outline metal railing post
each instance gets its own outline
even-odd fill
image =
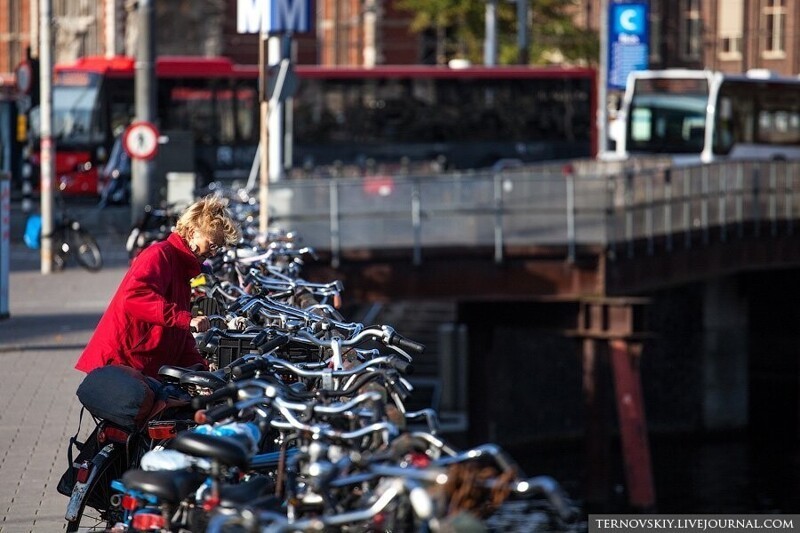
[[[752,194],[753,210],[752,217],[753,215],[754,234],[755,238],[760,236],[760,226],[761,222],[760,219],[761,215],[760,204],[761,199],[760,182],[760,166],[757,162],[753,168],[753,177]]]
[[[339,209],[338,186],[338,180],[334,178],[330,182],[329,186],[330,220],[331,263],[333,268],[338,268],[340,264],[341,239],[340,230]]]
[[[634,253],[633,218],[634,214],[633,199],[633,185],[634,177],[632,171],[628,171],[625,176],[624,206],[625,210],[625,236],[627,244],[627,254],[628,258],[634,258]]]
[[[769,187],[768,195],[769,194],[768,206],[770,221],[771,236],[773,237],[777,236],[778,229],[777,210],[777,166],[780,162],[774,161],[770,164]]]
[[[790,165],[796,168],[797,167],[796,163],[786,163],[784,177],[786,202],[785,209],[787,224],[787,235],[792,236],[793,234],[793,213],[794,193],[793,180],[796,172],[790,171]]]
[[[709,187],[708,165],[704,164],[701,169],[701,217],[702,237],[703,245],[708,246],[709,242],[709,219],[708,215]]]
[[[731,165],[725,164],[720,167],[721,169],[719,180],[719,190],[718,207],[719,211],[718,216],[718,221],[720,228],[720,241],[724,244],[727,240],[727,207],[728,185],[728,177],[730,166]]]
[[[740,163],[741,164],[737,164],[736,171],[736,217],[738,237],[743,239],[744,227],[743,217],[744,173],[744,165]]]
[[[673,238],[672,215],[673,202],[672,193],[672,173],[670,168],[667,168],[664,173],[665,186],[664,195],[664,204],[665,208],[664,215],[664,223],[666,239],[666,250],[671,253],[673,246]]]
[[[421,264],[422,260],[421,227],[421,197],[420,184],[418,179],[414,179],[412,183],[411,198],[411,211],[413,234],[413,263],[416,267]]]
[[[647,240],[647,253],[652,256],[654,253],[654,228],[653,215],[654,203],[653,180],[649,178],[645,180],[645,199],[646,203],[645,220],[645,229]]]
[[[574,172],[569,170],[565,172],[566,188],[566,212],[568,251],[568,261],[574,264],[576,257],[576,243],[575,220],[575,181]]]
[[[504,241],[503,226],[503,199],[502,180],[501,176],[497,174],[493,176],[494,188],[494,207],[495,211],[494,222],[494,260],[497,265],[503,263],[503,245]]]
[[[691,189],[692,173],[688,169],[683,172],[684,177],[682,198],[683,204],[684,249],[691,249],[691,232],[692,228],[691,211]]]
[[[615,190],[615,175],[608,175],[606,187],[607,191],[606,219],[607,237],[607,246],[610,259],[616,259],[616,221]]]

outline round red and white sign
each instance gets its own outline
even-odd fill
[[[159,133],[156,127],[152,123],[145,121],[135,121],[128,126],[123,135],[123,146],[126,152],[131,158],[147,160],[151,159],[157,154]]]

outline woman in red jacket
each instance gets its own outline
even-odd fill
[[[201,263],[216,254],[223,246],[236,244],[241,233],[221,200],[210,196],[200,200],[188,208],[178,221],[174,232],[164,241],[153,244],[141,252],[133,261],[84,351],[78,360],[75,368],[87,373],[96,368],[111,364],[129,366],[148,376],[157,377],[158,370],[163,364],[187,367],[197,364],[208,366],[198,351],[190,328],[205,332],[210,326],[207,317],[192,317],[190,310],[191,289],[190,280],[201,273]]]

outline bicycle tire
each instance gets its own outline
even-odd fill
[[[116,523],[122,516],[122,510],[118,510],[119,516],[115,515],[115,510],[111,505],[111,496],[116,493],[111,487],[111,481],[121,477],[126,469],[126,462],[123,448],[117,447],[110,458],[98,465],[98,472],[88,485],[74,520],[67,520],[66,533],[98,531],[106,531]]]
[[[102,255],[99,247],[94,237],[83,228],[71,231],[70,235],[71,249],[78,263],[87,270],[94,272],[99,271],[103,265]]]

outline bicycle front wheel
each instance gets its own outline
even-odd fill
[[[89,271],[95,272],[100,270],[103,265],[102,255],[99,247],[95,239],[83,228],[71,231],[70,240],[72,244],[72,250],[78,263]]]

